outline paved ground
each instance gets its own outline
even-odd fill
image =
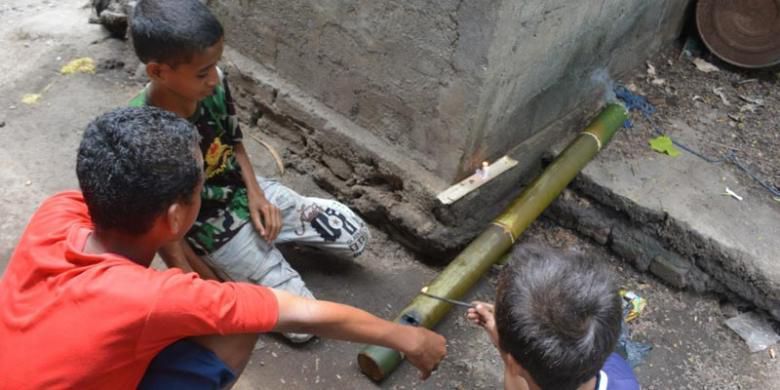
[[[30,214],[44,197],[56,191],[75,187],[74,156],[82,129],[88,121],[102,111],[124,104],[141,87],[125,43],[108,39],[99,27],[86,24],[88,13],[80,1],[9,0],[0,5],[0,47],[7,58],[0,63],[0,122],[6,122],[0,131],[6,142],[0,143],[0,196],[6,200],[0,207],[0,273],[4,266]],[[735,310],[727,305],[723,311],[715,298],[670,290],[651,276],[640,274],[596,245],[544,220],[535,224],[524,240],[583,251],[607,260],[626,286],[647,298],[650,306],[633,326],[636,339],[656,345],[644,365],[637,370],[641,383],[648,389],[688,388],[693,389],[761,389],[780,388],[780,359],[773,360],[765,353],[749,354],[741,340],[721,324],[725,313]],[[289,247],[290,255],[314,291],[320,297],[353,304],[390,319],[438,270],[421,264],[415,256],[374,228],[374,241],[365,255],[353,262],[318,258]],[[237,389],[375,388],[355,367],[359,345],[322,340],[294,348],[272,336],[264,336]],[[467,325],[459,312],[450,314],[438,329],[449,338],[449,356],[431,380],[420,384],[410,366],[405,364],[380,388],[466,389],[499,387],[501,369],[497,354],[489,347],[488,340],[479,330]],[[71,58],[93,56],[102,67],[96,75],[59,76],[57,69]],[[302,192],[325,195],[310,179],[292,171],[282,181]],[[272,160],[254,142],[246,144],[260,172],[274,173]],[[469,299],[492,299],[495,270],[474,289]],[[39,104],[30,107],[19,102],[25,93],[43,93]],[[270,139],[282,151],[285,144]],[[117,67],[118,61],[129,65]]]
[[[681,149],[677,158],[651,151],[648,141],[656,136],[653,126],[661,129],[672,138],[712,160],[720,160],[732,152],[733,158],[769,185],[780,189],[780,156],[776,153],[780,140],[780,91],[777,74],[767,71],[743,71],[731,68],[700,53],[720,67],[719,71],[707,73],[698,70],[691,61],[694,57],[679,56],[680,48],[673,47],[649,60],[649,66],[624,79],[631,89],[648,98],[658,109],[649,121],[636,111],[633,115],[635,126],[617,134],[612,145],[583,170],[583,178],[590,184],[581,186],[586,195],[627,215],[669,249],[675,252],[722,284],[719,288],[738,295],[780,318],[780,250],[775,241],[780,235],[780,197],[775,197],[744,172],[728,161],[714,163]],[[742,198],[724,196],[727,188]]]

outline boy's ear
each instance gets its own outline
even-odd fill
[[[146,70],[148,77],[152,80],[161,81],[164,77],[164,64],[159,63],[151,61],[146,64]]]
[[[186,223],[186,211],[183,206],[178,201],[171,204],[166,211],[165,220],[168,231],[172,236],[181,237],[189,228],[189,226],[184,226]]]

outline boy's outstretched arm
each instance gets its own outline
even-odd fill
[[[273,290],[279,305],[279,318],[274,331],[309,333],[323,337],[383,346],[397,350],[405,354],[407,359],[421,371],[421,379],[426,379],[446,354],[446,342],[444,337],[424,328],[403,325],[384,320],[360,309],[341,304],[304,298],[278,290]]]
[[[242,177],[248,192],[248,205],[252,223],[261,236],[270,243],[274,241],[278,236],[282,226],[282,220],[280,210],[266,199],[265,195],[257,182],[251,162],[245,148],[240,141],[234,147],[237,161],[241,169]]]
[[[483,327],[489,336],[492,342],[497,349],[503,360],[505,365],[504,378],[504,390],[527,390],[529,387],[527,383],[517,370],[517,364],[514,364],[510,355],[500,349],[498,341],[498,334],[495,321],[495,308],[493,304],[477,301],[473,302],[474,307],[468,309],[467,314],[467,319],[479,326]]]

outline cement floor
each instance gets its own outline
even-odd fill
[[[656,135],[652,127],[660,128],[673,139],[712,159],[720,159],[731,151],[742,165],[771,186],[780,183],[780,156],[776,153],[780,140],[780,88],[779,75],[769,70],[749,71],[736,69],[707,56],[706,52],[695,53],[716,63],[720,71],[706,73],[698,70],[691,61],[694,57],[681,56],[679,48],[671,47],[648,61],[654,69],[653,74],[642,68],[625,78],[625,83],[655,104],[657,110],[649,121],[637,112],[633,113],[635,127],[618,132],[612,145],[582,171],[582,178],[591,184],[582,187],[585,194],[626,214],[638,224],[654,232],[670,250],[680,253],[723,285],[724,289],[754,303],[780,320],[780,247],[776,244],[780,233],[780,199],[763,188],[745,172],[729,162],[713,163],[682,149],[679,156],[673,157],[651,151],[648,141]],[[668,236],[671,229],[689,237],[685,242]],[[738,196],[726,196],[727,188]],[[753,99],[761,104],[748,104]],[[723,93],[722,99],[715,92]]]
[[[4,267],[28,219],[42,199],[59,190],[77,187],[74,171],[76,148],[85,124],[101,112],[126,103],[144,83],[133,76],[136,71],[125,43],[107,38],[99,26],[86,24],[88,13],[83,1],[9,0],[0,5],[0,48],[6,55],[0,63],[0,121],[5,123],[0,132],[7,141],[0,144],[0,195],[5,200],[0,207],[0,274]],[[766,353],[750,354],[740,339],[722,325],[723,314],[716,298],[670,290],[653,277],[640,274],[600,248],[564,229],[543,221],[536,224],[524,239],[586,252],[606,259],[627,287],[648,298],[650,307],[633,327],[636,339],[656,345],[654,350],[637,372],[644,389],[682,388],[755,389],[780,388],[780,360],[771,360]],[[374,239],[367,253],[356,261],[338,261],[315,258],[292,248],[291,259],[320,298],[353,304],[390,319],[438,270],[421,264],[412,254],[374,228]],[[372,388],[378,387],[360,374],[355,364],[359,345],[321,339],[300,347],[293,347],[273,336],[264,336],[249,366],[235,388],[243,389]],[[467,389],[500,387],[501,369],[497,355],[482,332],[466,324],[459,311],[448,315],[437,329],[449,338],[449,355],[432,378],[421,384],[411,366],[405,364],[379,388],[401,389]],[[100,66],[96,75],[60,76],[57,71],[68,60],[85,56],[93,57]],[[285,183],[303,193],[325,195],[307,176],[291,173],[282,178]],[[273,162],[256,143],[247,143],[258,172],[274,172]],[[492,300],[495,270],[475,288],[467,299]],[[25,93],[42,93],[40,103],[30,106],[20,103]],[[285,145],[271,139],[281,151]]]

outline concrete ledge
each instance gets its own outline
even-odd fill
[[[659,155],[621,159],[607,151],[587,166],[573,183],[571,192],[557,200],[549,212],[553,218],[607,246],[634,264],[638,269],[651,272],[675,287],[735,295],[756,305],[780,321],[780,247],[776,244],[780,233],[780,206],[763,192],[753,189],[748,182],[741,181],[730,168],[707,163],[689,154],[675,158]],[[693,139],[696,135],[683,122],[675,121],[679,139]],[[727,186],[745,197],[742,202],[722,194]]]
[[[507,155],[519,161],[517,166],[451,205],[442,205],[435,196],[449,185],[382,139],[357,125],[259,64],[230,48],[226,48],[224,60],[242,120],[255,123],[265,136],[281,140],[286,147],[285,163],[291,168],[313,176],[317,184],[354,208],[372,223],[384,229],[396,239],[435,262],[445,262],[484,228],[523,189],[523,184],[534,177],[539,169],[543,153],[555,142],[583,125],[596,107],[585,105],[569,113],[511,150]]]

